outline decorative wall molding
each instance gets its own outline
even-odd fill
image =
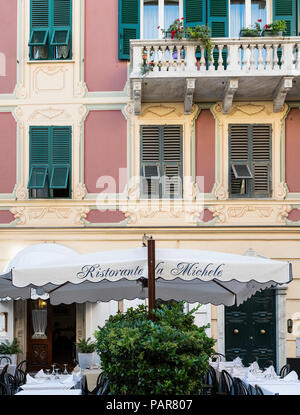
[[[65,109],[61,108],[55,108],[50,106],[50,107],[43,109],[38,109],[34,111],[28,119],[29,122],[34,121],[38,119],[45,120],[71,120],[72,118],[71,114],[66,111]]]
[[[17,187],[16,192],[16,199],[19,200],[27,200],[28,198],[28,189],[24,186],[21,185]]]
[[[84,199],[87,193],[87,191],[86,187],[84,183],[78,183],[75,188],[73,194],[74,199],[79,200],[80,200]]]

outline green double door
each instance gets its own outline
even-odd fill
[[[245,365],[250,365],[257,357],[260,367],[264,366],[268,360],[272,360],[276,369],[276,313],[275,290],[268,289],[258,293],[239,306],[225,307],[225,352],[227,360],[232,360],[239,356]]]

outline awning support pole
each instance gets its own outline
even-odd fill
[[[150,320],[154,321],[154,316],[152,312],[155,308],[155,241],[152,237],[147,240],[148,260],[148,315]]]

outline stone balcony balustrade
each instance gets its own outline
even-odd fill
[[[234,99],[238,101],[273,100],[274,112],[279,112],[285,101],[300,100],[300,37],[262,37],[254,38],[244,37],[239,39],[221,38],[212,39],[214,49],[210,60],[201,42],[186,40],[130,40],[131,53],[130,68],[131,96],[135,103],[135,113],[139,115],[142,102],[180,102],[184,101],[186,114],[190,112],[193,102],[210,102],[223,101],[223,113],[229,113]],[[144,62],[153,69],[143,75],[142,70]]]

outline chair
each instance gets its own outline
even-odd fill
[[[240,379],[238,378],[233,378],[233,386],[234,394],[237,395],[247,395],[249,394],[248,391],[246,384]]]
[[[5,380],[5,376],[7,372],[9,364],[8,364],[4,366],[0,374],[0,382],[5,383],[4,378]]]
[[[89,395],[88,387],[87,382],[86,376],[83,376],[81,380],[81,387],[82,395]]]
[[[264,395],[264,394],[261,388],[257,385],[255,385],[256,395]]]
[[[222,394],[231,395],[233,390],[233,379],[229,373],[225,370],[222,370],[221,375],[220,382],[221,380],[221,389],[220,391]]]
[[[256,395],[256,391],[254,387],[253,386],[249,384],[248,389],[247,387],[248,393],[248,395]]]
[[[12,361],[10,357],[8,356],[0,356],[0,366],[2,362],[3,359],[5,362],[5,363],[10,364],[12,363]]]
[[[289,374],[291,370],[290,368],[290,364],[288,364],[284,365],[280,370],[279,375],[282,379],[283,378],[288,374]]]
[[[98,397],[100,395],[108,395],[109,393],[109,383],[110,383],[108,379],[105,377],[103,377],[102,380],[103,384],[99,388],[97,393]]]
[[[7,372],[4,376],[4,382],[3,382],[6,386],[8,391],[8,395],[13,395],[16,393],[17,389],[16,381],[15,377],[8,373]]]
[[[9,394],[6,384],[5,384],[1,382],[0,383],[0,395],[9,395]]]
[[[22,361],[17,365],[16,369],[22,370],[25,374],[26,376],[28,372],[28,361],[26,360],[24,360]]]
[[[214,355],[212,357],[212,361],[214,362],[218,362],[218,363],[222,361],[226,361],[225,355],[224,355],[220,353],[214,353]]]

